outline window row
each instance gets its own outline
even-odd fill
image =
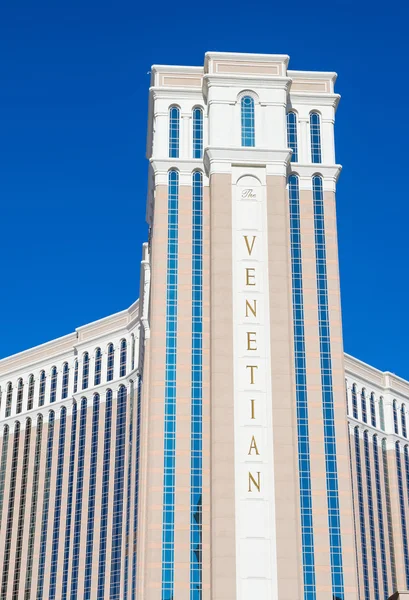
[[[321,117],[319,113],[315,111],[312,111],[309,116],[310,134],[310,141],[311,163],[318,164],[322,162],[321,126]],[[289,111],[287,114],[287,140],[288,146],[292,151],[291,162],[298,162],[299,158],[298,145],[298,139],[299,135],[298,130],[298,123],[297,114],[293,111]]]
[[[180,123],[181,115],[179,106],[171,106],[169,109],[169,158],[179,158],[180,146]],[[194,107],[192,111],[192,158],[198,159],[202,158],[203,150],[203,109],[200,107]]]
[[[102,382],[102,353],[101,348],[97,347],[94,352],[93,363],[93,376],[91,381],[91,360],[89,352],[83,352],[81,363],[76,359],[71,370],[67,362],[63,363],[61,373],[61,386],[59,394],[60,399],[68,398],[70,377],[74,376],[72,388],[74,394],[81,390],[85,390],[92,386],[99,386]],[[49,402],[54,403],[57,399],[57,386],[59,378],[57,367],[53,365],[48,376],[44,369],[39,373],[37,395],[34,374],[28,375],[27,410],[31,410],[34,406],[34,397],[38,398],[38,406],[44,406],[47,393]],[[114,369],[116,360],[114,344],[110,343],[107,348],[107,354],[105,372],[105,382],[114,380]],[[128,351],[126,339],[121,339],[119,346],[119,377],[124,377],[127,372],[127,357]],[[6,401],[5,412],[5,418],[11,417],[14,390],[12,382],[7,382],[5,396]],[[20,414],[23,409],[24,381],[20,377],[17,382],[16,414]],[[134,370],[134,338],[132,338],[132,355],[131,370]],[[46,393],[47,379],[49,379],[48,391]]]
[[[401,403],[400,407],[397,402],[394,398],[393,403],[393,418],[394,432],[396,435],[400,435],[404,437],[404,438],[408,438],[407,421],[407,416],[406,418],[407,411],[405,403]]]
[[[351,403],[349,402],[348,391],[348,384],[346,380],[346,396],[347,414],[350,415],[352,410],[352,414],[353,418],[358,419],[360,418],[364,423],[370,423],[372,427],[380,427],[384,432],[385,430],[384,400],[382,396],[377,400],[374,393],[372,392],[368,395],[365,388],[362,388],[359,392],[357,385],[354,383],[351,388]]]

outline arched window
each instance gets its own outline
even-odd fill
[[[13,389],[12,384],[10,381],[7,385],[6,392],[6,399],[5,416],[6,418],[10,416],[11,414],[12,401]]]
[[[203,148],[203,110],[199,107],[195,107],[193,110],[193,158],[198,159],[202,158]]]
[[[89,382],[89,356],[88,352],[84,352],[83,357],[82,381],[82,389],[84,390],[88,388]]]
[[[73,388],[73,392],[76,393],[78,388],[78,360],[75,360],[74,367],[74,377]]]
[[[108,347],[107,364],[107,381],[111,381],[113,379],[114,373],[114,346],[111,342]]]
[[[368,553],[367,542],[368,544],[368,531],[366,527],[365,519],[366,507],[364,491],[362,462],[361,451],[361,444],[360,440],[359,427],[355,427],[354,431],[355,449],[356,474],[357,480],[357,494],[359,514],[359,525],[361,545],[362,570],[364,585],[364,596],[365,600],[370,600],[370,583],[369,576]]]
[[[349,407],[348,390],[348,384],[347,380],[345,380],[345,384],[346,400],[346,407],[347,415],[349,415]]]
[[[39,406],[43,406],[44,405],[45,397],[46,377],[44,369],[40,374],[39,391]]]
[[[169,110],[169,158],[179,158],[179,149],[180,127],[180,110],[177,106],[172,106]]]
[[[363,387],[361,394],[361,405],[362,415],[362,419],[364,423],[367,423],[367,410],[366,399],[365,390]]]
[[[397,404],[396,400],[393,400],[393,416],[394,428],[394,432],[395,434],[399,434],[398,424],[397,409]]]
[[[99,346],[95,351],[95,361],[94,382],[95,387],[101,383],[102,357],[101,348],[100,350]]]
[[[403,437],[407,437],[406,415],[405,406],[403,403],[401,406],[401,419],[402,433]]]
[[[34,376],[32,373],[29,377],[28,384],[28,395],[27,410],[31,410],[33,407],[34,396],[35,386],[35,381]]]
[[[357,395],[356,384],[353,384],[352,389],[352,399],[353,417],[356,419],[358,419],[358,410]]]
[[[385,423],[384,410],[384,406],[383,397],[380,397],[379,402],[379,409],[380,423],[380,427],[384,432],[385,430]]]
[[[62,376],[62,393],[61,398],[63,399],[67,398],[68,394],[69,374],[69,367],[67,362],[66,361],[63,365]]]
[[[375,427],[377,426],[376,417],[375,398],[375,396],[373,392],[372,392],[370,396],[370,408],[371,420],[371,424],[374,428]]]
[[[21,413],[22,409],[23,395],[23,380],[21,377],[18,381],[17,388],[17,401],[16,414],[17,414]]]
[[[55,402],[56,398],[57,380],[57,369],[54,365],[51,370],[50,392],[50,401],[51,403]]]
[[[298,162],[298,149],[297,126],[297,116],[295,112],[291,111],[287,113],[287,142],[289,147],[292,151],[291,162]]]
[[[120,377],[122,377],[126,375],[127,350],[127,343],[125,339],[122,339],[120,343]]]
[[[133,333],[131,336],[131,370],[133,371],[135,367],[135,337]]]
[[[320,115],[316,112],[311,112],[310,115],[310,129],[311,151],[311,159],[312,163],[322,163],[321,142],[321,132]]]
[[[255,127],[254,104],[254,99],[250,96],[244,96],[241,100],[241,145],[244,147],[255,147]]]

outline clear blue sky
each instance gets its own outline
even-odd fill
[[[409,379],[408,258],[409,197],[406,179],[409,126],[407,116],[408,81],[408,8],[404,1],[383,3],[380,11],[375,2],[307,2],[298,0],[288,3],[260,0],[256,2],[155,2],[127,1],[33,2],[4,0],[0,10],[0,259],[0,357],[6,356],[73,331],[77,327],[125,308],[137,298],[141,243],[146,239],[145,210],[147,164],[145,154],[149,68],[154,63],[202,65],[205,50],[290,54],[292,69],[338,71],[337,91],[342,95],[336,126],[337,159],[343,166],[337,198],[345,350],[363,360]]]

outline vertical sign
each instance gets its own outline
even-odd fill
[[[233,189],[233,306],[234,362],[235,446],[236,507],[237,600],[248,600],[253,597],[259,600],[277,600],[274,491],[273,435],[272,426],[271,369],[268,275],[267,218],[265,186],[255,176],[246,175],[239,178]]]

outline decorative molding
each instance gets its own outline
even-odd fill
[[[286,176],[291,154],[290,150],[263,149],[248,147],[239,148],[207,147],[204,151],[204,162],[206,173],[209,178],[211,174],[218,173],[231,173],[232,167],[240,166],[251,167],[265,167],[268,175],[277,175]]]

